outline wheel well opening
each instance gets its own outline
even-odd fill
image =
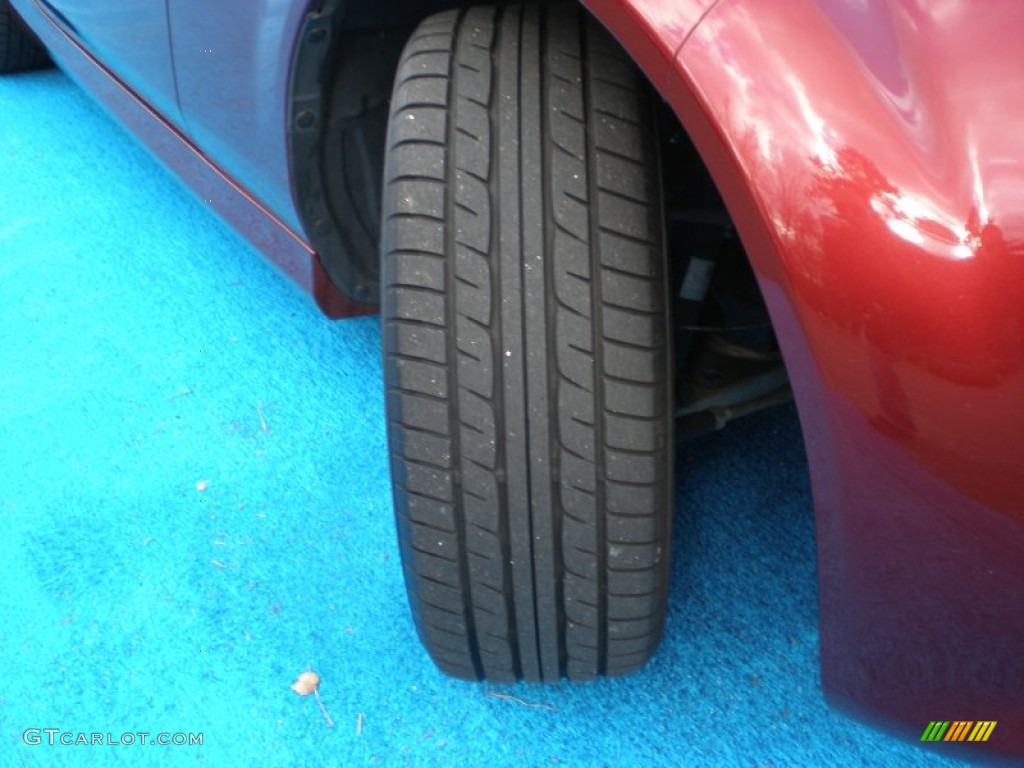
[[[350,8],[341,0],[326,0],[321,9],[307,18],[294,58],[290,136],[294,194],[309,238],[331,280],[350,300],[370,304],[379,300],[379,242],[381,191],[388,112],[394,76],[405,43],[418,23],[435,12],[466,6],[457,0],[387,4],[387,14],[371,5]],[[726,207],[704,163],[672,108],[658,96],[656,103],[676,364],[675,394],[678,432],[687,437],[720,428],[733,419],[792,399],[784,364],[758,284]]]
[[[299,36],[293,57],[290,112],[288,132],[293,194],[307,236],[329,277],[349,300],[362,304],[376,304],[379,299],[379,216],[387,116],[394,78],[403,48],[419,22],[437,12],[466,6],[465,0],[396,0],[386,3],[349,3],[344,0],[325,0],[319,10],[309,14]],[[490,5],[508,5],[505,0]]]
[[[683,125],[666,102],[659,100],[658,115],[665,220],[676,359],[676,409],[678,434],[687,438],[718,429],[734,419],[793,399],[779,346],[757,280],[721,195]]]

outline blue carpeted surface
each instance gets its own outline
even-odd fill
[[[332,323],[182,188],[62,74],[46,72],[0,80],[0,650],[6,670],[0,692],[0,764],[192,763],[215,765],[616,765],[784,766],[948,764],[828,711],[819,690],[812,517],[798,427],[792,409],[760,416],[680,450],[674,581],[666,641],[650,668],[631,678],[588,685],[488,687],[444,679],[419,648],[407,610],[391,518],[376,318]],[[23,729],[48,727],[77,732],[202,732],[203,746],[27,746]],[[322,675],[321,697],[337,726],[329,729],[313,698],[299,698],[288,687],[308,663]],[[506,692],[541,709],[493,695]]]

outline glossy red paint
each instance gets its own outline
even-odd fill
[[[627,49],[655,87],[663,91],[673,65],[674,59],[681,44],[713,6],[717,0],[583,0],[583,4],[617,37],[620,43]]]
[[[181,130],[150,106],[62,28],[58,21],[47,13],[38,0],[13,0],[13,6],[64,69],[99,101],[147,147],[168,168],[203,199],[209,199],[216,212],[313,297],[326,315],[335,318],[364,314],[374,311],[374,307],[352,303],[335,288],[304,236],[291,227],[202,153]]]
[[[704,156],[736,220],[781,337],[797,396],[812,474],[818,535],[823,681],[829,701],[917,740],[930,719],[996,719],[1000,724],[985,747],[992,754],[1024,758],[1024,369],[1024,141],[1014,128],[1024,119],[1024,54],[1017,37],[1024,24],[1024,6],[1014,0],[956,2],[793,0],[785,3],[721,0],[686,41],[664,90]],[[964,754],[974,746],[942,744],[942,751]]]

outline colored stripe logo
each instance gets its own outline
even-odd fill
[[[922,736],[921,741],[983,742],[988,740],[998,721],[930,721]]]

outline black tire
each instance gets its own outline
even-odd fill
[[[646,664],[661,638],[669,577],[672,419],[666,263],[653,103],[642,78],[614,41],[574,4],[480,9],[439,14],[422,23],[405,48],[396,78],[388,134],[382,233],[382,314],[392,474],[400,545],[410,603],[419,635],[436,664],[447,674],[468,679],[549,681],[626,674]]]
[[[24,27],[6,0],[0,0],[0,75],[40,68],[48,65],[49,59],[45,51]]]

